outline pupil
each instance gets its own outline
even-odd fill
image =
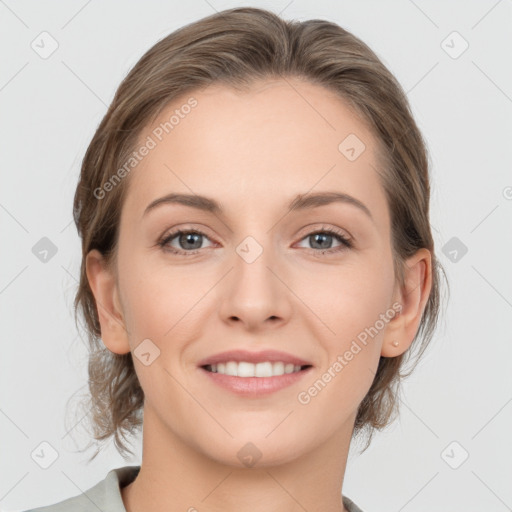
[[[317,240],[315,239],[319,238],[324,239],[324,243],[326,239],[329,239],[333,237],[331,235],[319,234],[315,234],[317,235],[313,235],[315,242],[314,242],[315,244]],[[322,249],[328,249],[330,244],[327,244],[327,246],[326,247],[325,245],[318,248]]]
[[[187,233],[189,234],[185,234],[180,237],[180,245],[183,241],[183,244],[187,244],[192,237],[196,237],[197,238],[201,236],[202,235],[191,233]],[[188,247],[186,248],[192,249],[196,249],[201,247],[201,243],[200,242],[198,243],[196,238],[196,246],[192,247]],[[194,243],[192,239],[191,241],[192,245]]]

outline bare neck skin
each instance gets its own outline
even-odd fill
[[[154,411],[146,404],[144,418],[143,459],[140,471],[135,481],[120,491],[127,512],[158,512],[191,511],[226,512],[230,511],[245,512],[302,512],[306,511],[347,512],[343,505],[341,492],[353,424],[347,425],[347,429],[336,433],[314,451],[282,465],[267,467],[238,467],[223,465],[203,456],[182,442],[162,425]],[[285,428],[286,422],[280,428]]]

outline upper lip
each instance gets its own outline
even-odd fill
[[[239,362],[249,362],[254,364],[268,361],[271,362],[278,362],[280,361],[286,364],[292,364],[302,366],[307,365],[311,365],[311,363],[301,358],[285,352],[273,350],[265,350],[257,352],[253,352],[244,350],[231,350],[212,355],[202,360],[198,364],[198,366],[203,366],[210,365],[232,361]]]

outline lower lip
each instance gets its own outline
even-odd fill
[[[201,367],[199,369],[206,374],[216,384],[236,394],[244,396],[251,396],[256,397],[271,394],[296,383],[312,370],[312,366],[301,371],[272,377],[237,377],[209,371]]]

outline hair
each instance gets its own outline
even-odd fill
[[[427,248],[432,254],[432,287],[413,344],[419,348],[415,363],[408,373],[403,370],[411,349],[396,357],[381,357],[370,389],[358,407],[353,436],[366,432],[368,448],[375,429],[381,430],[394,420],[398,409],[399,381],[411,373],[432,338],[440,311],[440,279],[442,268],[435,256],[429,217],[429,162],[426,145],[414,120],[404,91],[393,75],[367,45],[354,35],[332,22],[324,20],[286,21],[270,11],[249,7],[224,10],[178,29],[159,41],[144,54],[120,84],[85,153],[74,198],[73,216],[83,246],[80,279],[74,303],[75,321],[79,310],[85,321],[89,352],[89,394],[85,403],[91,414],[92,432],[97,442],[113,437],[120,453],[131,452],[120,438],[142,426],[144,394],[135,371],[131,353],[114,354],[103,345],[95,300],[86,275],[86,255],[93,249],[100,250],[108,265],[115,266],[120,216],[129,181],[127,176],[99,200],[94,190],[102,189],[133,152],[141,134],[173,100],[216,83],[244,91],[257,81],[296,78],[321,86],[333,92],[368,125],[377,142],[380,165],[385,172],[379,173],[390,211],[392,247],[396,282],[404,284],[404,261],[421,248]]]

